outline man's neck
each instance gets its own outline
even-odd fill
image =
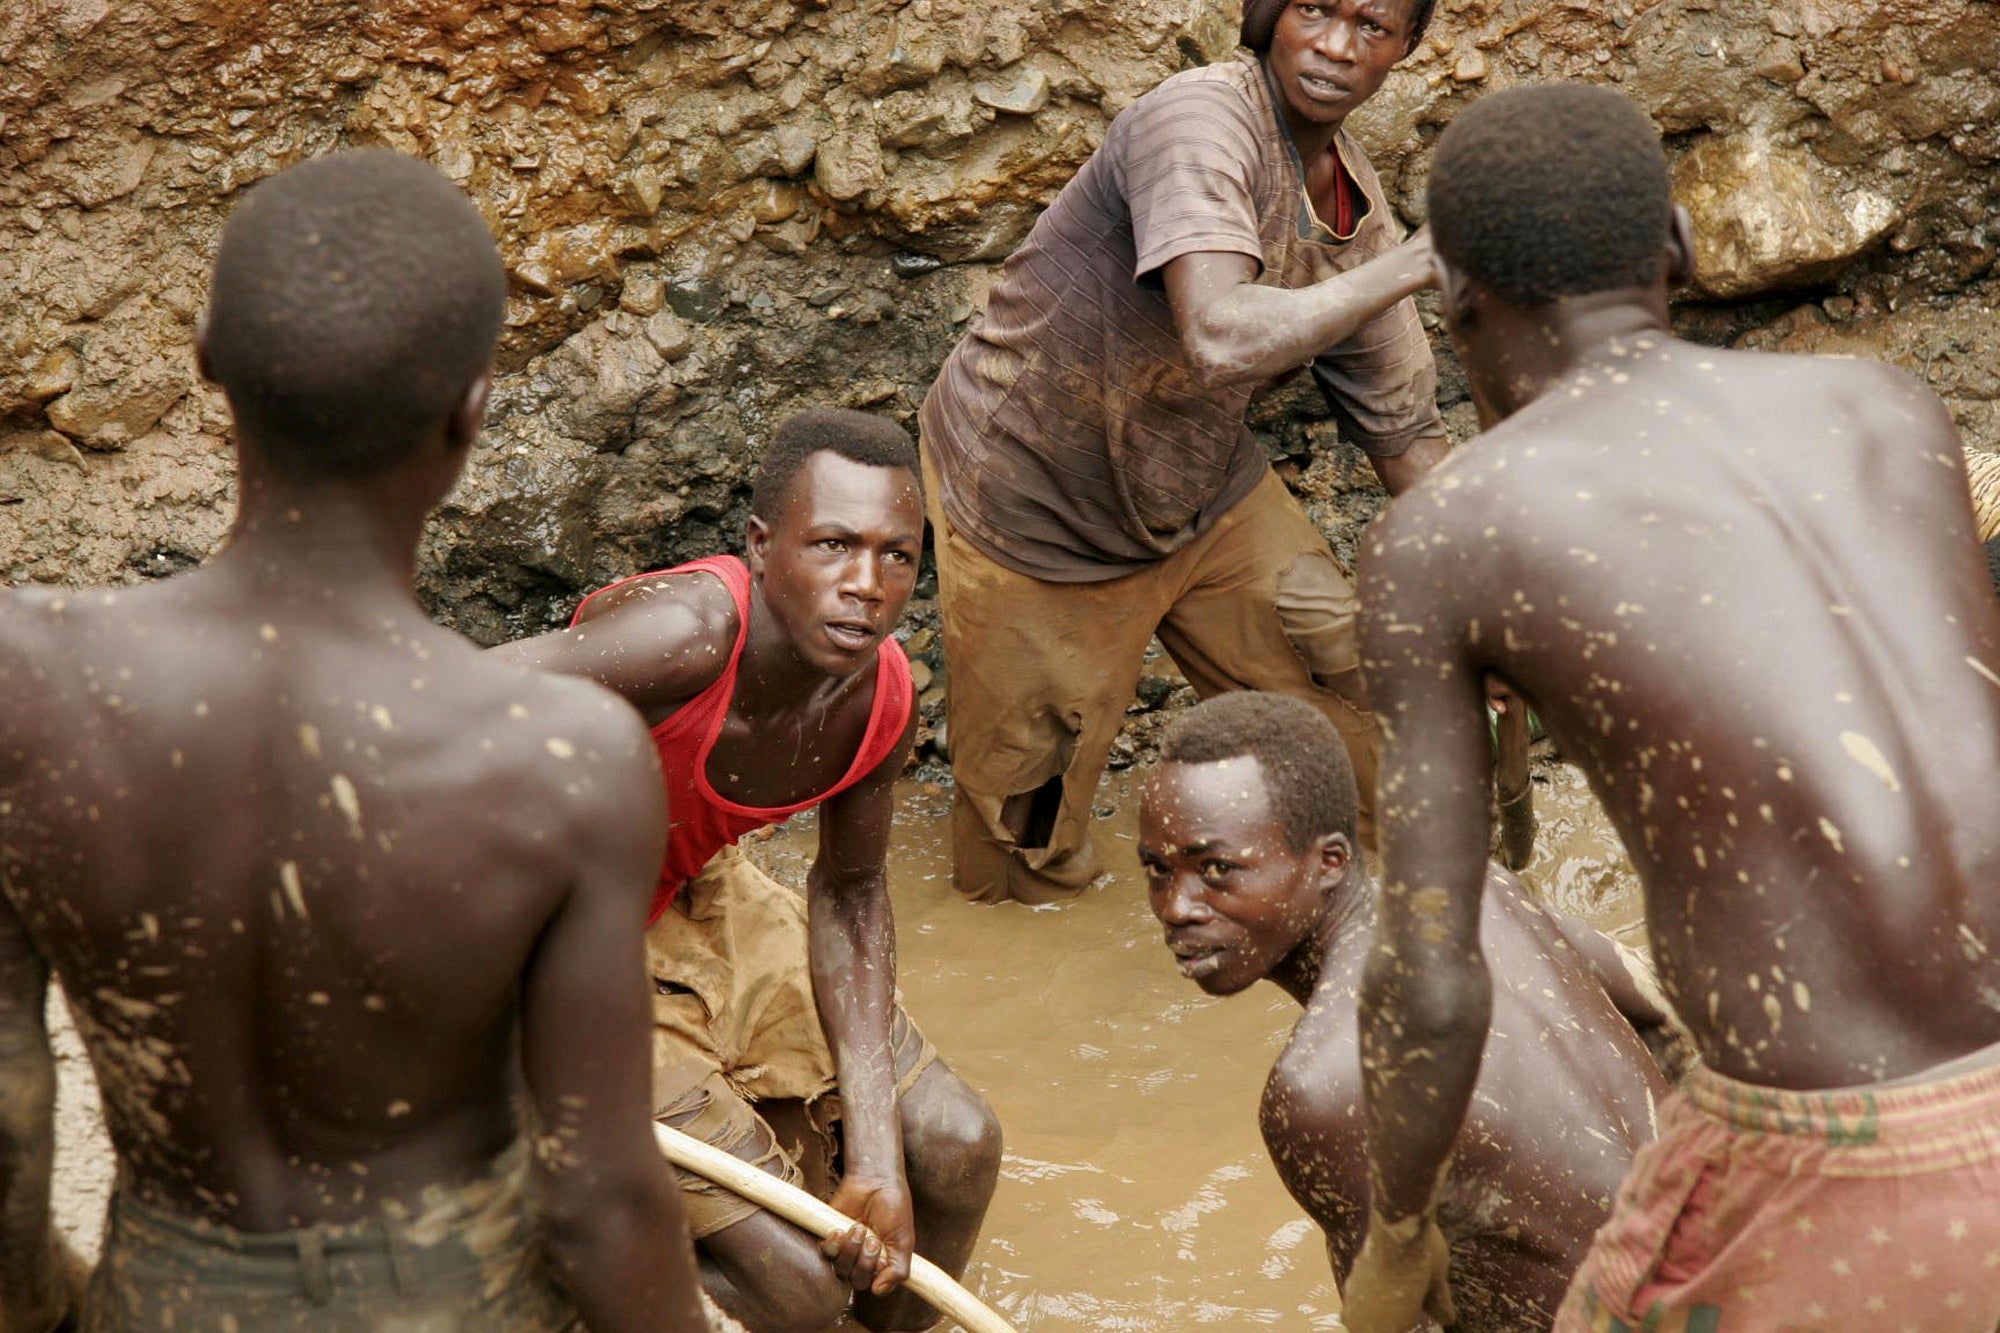
[[[750,595],[749,624],[738,669],[734,702],[739,711],[757,716],[784,713],[803,709],[837,688],[841,682],[814,667],[798,654],[764,600],[762,588],[753,581]]]
[[[1590,365],[1647,352],[1674,340],[1662,293],[1656,302],[1651,289],[1626,289],[1566,298],[1531,311],[1515,311],[1489,334],[1511,349],[1503,416],[1511,416],[1548,392],[1557,382]]]
[[[392,594],[403,601],[412,600],[417,546],[423,514],[398,513],[367,486],[326,481],[298,485],[245,479],[239,510],[224,552],[212,563],[270,589],[312,587],[328,591]]]
[[[1269,978],[1303,1007],[1311,1004],[1311,999],[1336,952],[1359,935],[1373,930],[1375,888],[1365,871],[1358,864],[1323,905],[1310,933],[1272,972]]]
[[[1298,113],[1277,83],[1266,56],[1258,56],[1258,63],[1267,93],[1281,128],[1286,132],[1299,156],[1302,170],[1306,169],[1316,156],[1324,154],[1333,143],[1344,123],[1344,117],[1329,123],[1314,122]]]

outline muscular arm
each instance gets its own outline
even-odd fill
[[[808,880],[810,968],[821,1021],[836,1062],[843,1109],[846,1174],[833,1205],[872,1227],[886,1248],[878,1270],[867,1264],[859,1273],[879,1296],[906,1279],[915,1239],[911,1197],[907,1185],[891,1043],[896,962],[894,921],[887,890],[886,864],[893,813],[893,784],[908,758],[915,734],[914,710],[897,747],[867,778],[826,802],[821,811],[820,846]]]
[[[56,1068],[45,1022],[49,970],[4,892],[0,894],[0,1329],[45,1330],[56,1326],[78,1294],[67,1285],[74,1268],[53,1227],[50,1206]]]
[[[1476,1080],[1491,1013],[1491,983],[1479,938],[1489,827],[1487,800],[1490,753],[1480,669],[1466,658],[1464,637],[1453,612],[1456,544],[1430,546],[1426,512],[1413,521],[1406,501],[1379,520],[1362,563],[1362,666],[1386,736],[1378,792],[1384,870],[1375,941],[1361,984],[1359,1014],[1371,1208],[1370,1234],[1356,1272],[1357,1287],[1378,1243],[1387,1269],[1442,1268],[1443,1241],[1425,1238],[1447,1161]],[[1351,1323],[1358,1328],[1394,1328],[1394,1322]]]
[[[1265,382],[1307,363],[1319,352],[1348,339],[1376,316],[1435,281],[1428,233],[1421,234],[1349,271],[1304,288],[1290,289],[1256,285],[1257,262],[1248,255],[1231,252],[1195,252],[1167,262],[1162,275],[1179,334],[1198,379],[1209,386]]]
[[[600,740],[576,829],[576,878],[530,958],[522,989],[523,1069],[539,1121],[536,1162],[552,1257],[590,1330],[616,1330],[706,1331],[693,1252],[675,1181],[654,1140],[651,1127],[649,1020],[641,928],[657,878],[664,836],[664,815],[657,761],[645,731],[606,698],[605,717],[592,729]]]
[[[725,667],[736,632],[736,611],[721,581],[703,573],[646,578],[594,597],[585,604],[579,625],[493,647],[491,654],[530,669],[589,679],[618,693],[654,725],[718,678]]]

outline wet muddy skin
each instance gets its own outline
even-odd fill
[[[1150,910],[1133,849],[1136,773],[1106,784],[1098,796],[1111,876],[1085,895],[1051,908],[966,905],[948,886],[947,798],[914,782],[902,785],[890,871],[898,925],[900,980],[908,1008],[948,1061],[993,1103],[1008,1136],[1001,1183],[965,1284],[1027,1333],[1195,1328],[1337,1329],[1338,1299],[1319,1234],[1286,1195],[1258,1137],[1257,1106],[1264,1081],[1299,1011],[1275,985],[1212,1001],[1177,973]],[[1523,876],[1550,904],[1583,916],[1627,943],[1642,938],[1636,881],[1576,770],[1544,761],[1536,766],[1537,856]],[[62,1092],[56,1194],[62,1228],[93,1255],[112,1168],[81,1051],[63,1018]],[[814,822],[803,815],[751,849],[784,882],[801,885],[815,845]]]

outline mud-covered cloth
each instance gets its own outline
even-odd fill
[[[1642,1150],[1569,1290],[1555,1333],[1731,1333],[1772,1330],[1919,1330],[1923,1333],[1992,1333],[2000,1324],[2000,1046],[1946,1067],[1937,1077],[1882,1086],[1820,1091],[1790,1091],[1745,1084],[1698,1067],[1662,1109],[1659,1140]]]
[[[1265,467],[1263,481],[1201,536],[1168,557],[1106,584],[1056,584],[1022,575],[989,558],[966,540],[929,487],[950,687],[947,693],[948,731],[955,783],[952,827],[953,881],[962,894],[981,901],[1042,901],[1086,887],[1102,867],[1090,840],[1094,795],[1111,746],[1135,693],[1147,642],[1156,634],[1188,681],[1204,697],[1246,688],[1293,694],[1320,709],[1342,734],[1358,785],[1361,842],[1372,849],[1374,792],[1380,741],[1374,719],[1362,706],[1354,590],[1321,535],[1278,477]],[[1047,830],[1029,826],[1030,845],[1023,845],[1002,816],[1010,797],[1038,791]]]
[[[1006,568],[1048,581],[1085,583],[1118,578],[1186,547],[1244,498],[1270,470],[1263,451],[1244,424],[1254,384],[1203,385],[1181,340],[1160,274],[1172,260],[1194,253],[1236,253],[1257,262],[1259,284],[1297,290],[1350,270],[1400,244],[1403,232],[1360,145],[1343,129],[1332,144],[1337,175],[1357,198],[1327,226],[1307,201],[1304,172],[1260,61],[1248,55],[1172,76],[1117,116],[1099,147],[1008,259],[983,315],[952,352],[927,396],[919,416],[941,483],[930,488],[966,542]],[[1315,359],[1312,370],[1348,439],[1373,456],[1396,457],[1418,439],[1442,436],[1433,355],[1413,302],[1406,298]]]
[[[734,845],[725,847],[692,879],[647,932],[648,965],[654,984],[654,1094],[657,1119],[778,1174],[792,1184],[823,1192],[831,1180],[807,1167],[828,1162],[837,1154],[837,1064],[819,1021],[809,966],[806,903],[800,894],[774,881]],[[710,1236],[759,1210],[739,1196],[683,1170],[677,1172],[693,1237]],[[937,1055],[898,1004],[891,1033],[897,1096],[907,1092]],[[791,1112],[784,1135],[777,1134],[764,1111],[774,1103]]]
[[[246,1233],[151,1206],[120,1192],[112,1200],[104,1252],[91,1282],[79,1327],[83,1333],[155,1333],[162,1329],[359,1333],[532,1333],[583,1328],[548,1268],[537,1222],[526,1196],[527,1152],[517,1143],[486,1179],[453,1189],[433,1188],[416,1209],[388,1208],[370,1221],[273,1233]]]

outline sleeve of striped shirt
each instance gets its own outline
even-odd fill
[[[1134,280],[1142,280],[1182,255],[1203,251],[1242,253],[1263,264],[1255,195],[1260,136],[1241,95],[1221,82],[1192,79],[1165,85],[1127,110],[1120,132],[1119,179],[1132,222],[1135,246]]]
[[[1413,301],[1406,298],[1375,318],[1342,343],[1318,355],[1311,369],[1346,439],[1374,457],[1396,457],[1416,440],[1446,433],[1436,401],[1438,380],[1433,352]]]

